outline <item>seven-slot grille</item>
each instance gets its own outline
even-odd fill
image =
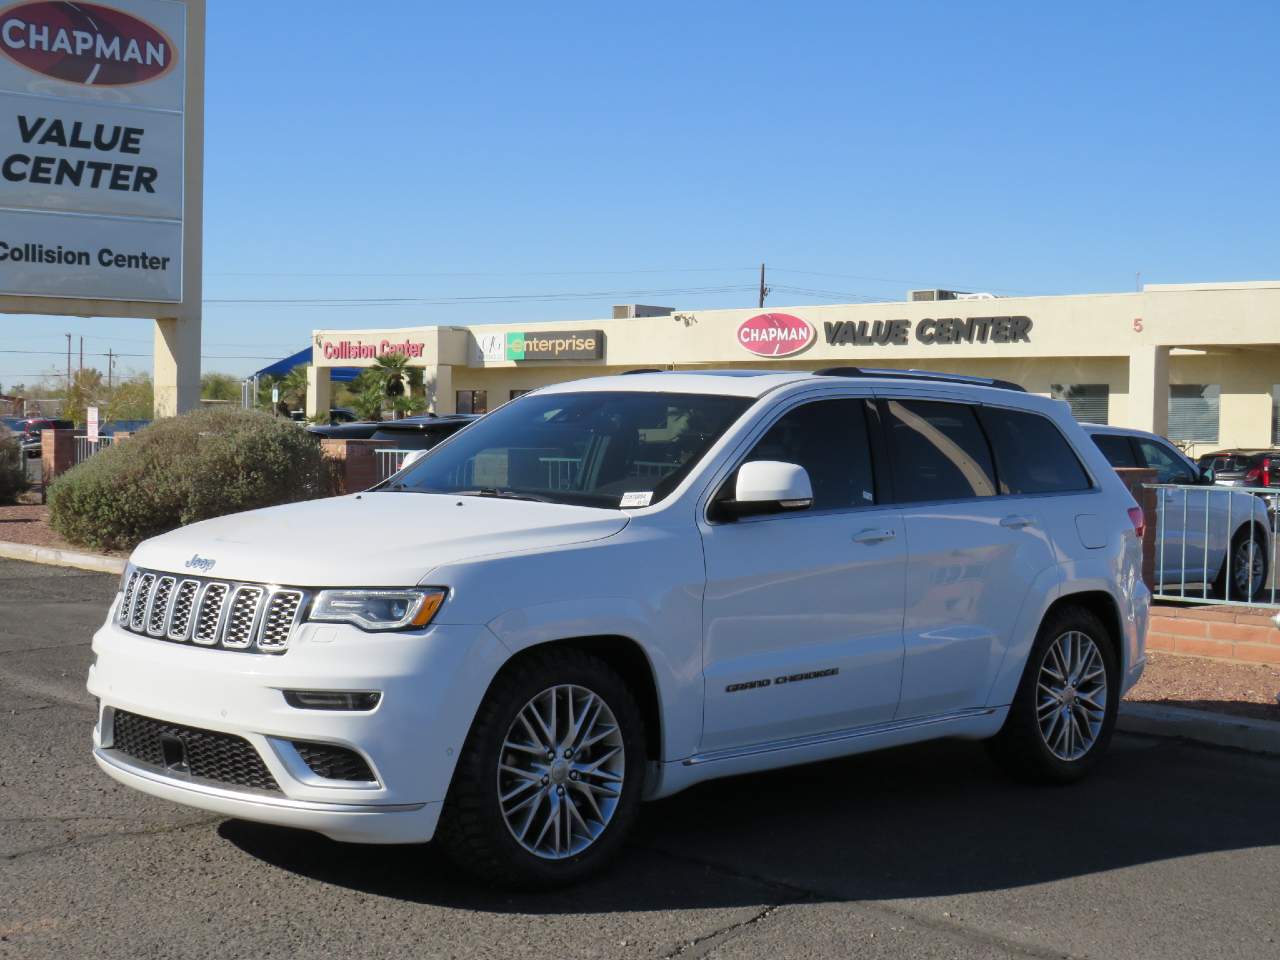
[[[307,600],[305,591],[257,584],[183,577],[131,568],[127,577],[117,619],[120,626],[130,631],[155,638],[233,650],[268,653],[283,653]]]

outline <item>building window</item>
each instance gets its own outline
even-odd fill
[[[531,391],[528,389],[511,389],[509,395],[509,400],[513,400]]]
[[[1194,443],[1202,442],[1217,443],[1219,435],[1220,385],[1183,384],[1170,386],[1168,413],[1168,436],[1171,440]]]
[[[1067,402],[1074,418],[1080,423],[1109,424],[1109,384],[1051,384],[1051,394],[1054,399],[1063,400]]]
[[[458,390],[456,394],[456,412],[462,414],[482,414],[487,413],[487,390]]]
[[[1280,384],[1272,386],[1272,433],[1271,442],[1273,446],[1280,446]]]

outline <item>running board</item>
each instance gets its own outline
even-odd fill
[[[915,728],[986,716],[995,713],[997,708],[984,707],[969,709],[953,713],[871,725],[740,747],[734,747],[691,756],[682,761],[686,767],[712,762],[761,755],[776,752],[829,744]]]

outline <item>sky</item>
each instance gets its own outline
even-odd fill
[[[613,303],[645,302],[687,309],[754,306],[759,263],[767,262],[772,306],[902,299],[907,288],[940,286],[1010,295],[1123,291],[1140,283],[1277,278],[1280,5],[1271,2],[863,3],[440,4],[389,0],[363,5],[317,0],[302,4],[211,0],[208,15],[203,368],[243,375],[307,345],[312,329],[601,318]],[[61,365],[66,333],[85,337],[86,365],[108,349],[128,355],[116,369],[150,370],[150,321],[0,316],[0,352],[0,365],[0,385]]]

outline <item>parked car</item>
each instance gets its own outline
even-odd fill
[[[446,415],[442,416],[418,416],[389,421],[359,421],[327,425],[314,425],[307,428],[312,433],[322,438],[339,439],[370,439],[384,441],[390,448],[414,450],[429,449],[477,419],[478,415]]]
[[[23,452],[27,457],[34,458],[40,457],[42,452],[41,434],[44,429],[74,429],[73,421],[50,418],[28,418],[22,422],[21,433],[21,444]]]
[[[995,756],[1019,777],[1061,783],[1081,779],[1106,751],[1120,698],[1142,674],[1150,595],[1140,576],[1142,514],[1120,479],[1060,403],[971,378],[843,372],[638,373],[545,387],[506,404],[438,445],[378,490],[207,520],[146,541],[134,551],[94,647],[87,688],[102,702],[93,738],[97,764],[115,779],[140,791],[231,816],[318,831],[343,841],[418,842],[435,838],[462,867],[497,882],[538,887],[581,879],[620,851],[642,799],[662,798],[702,781],[942,737],[989,739]]]
[[[1213,590],[1219,597],[1241,600],[1255,599],[1265,590],[1271,557],[1274,526],[1264,501],[1248,493],[1234,493],[1215,485],[1216,478],[1160,436],[1138,430],[1090,424],[1082,425],[1113,467],[1147,467],[1156,470],[1155,483],[1171,485],[1158,490],[1157,552],[1154,573],[1161,587],[1181,591],[1188,587]]]
[[[343,407],[334,407],[330,409],[329,423],[334,424],[349,423],[357,420],[357,416],[351,408]],[[290,414],[291,419],[297,422],[305,422],[307,418],[304,410],[292,410]]]
[[[1228,486],[1275,487],[1280,493],[1280,449],[1234,449],[1205,454],[1198,458],[1197,464],[1203,475],[1212,471],[1213,483]]]

